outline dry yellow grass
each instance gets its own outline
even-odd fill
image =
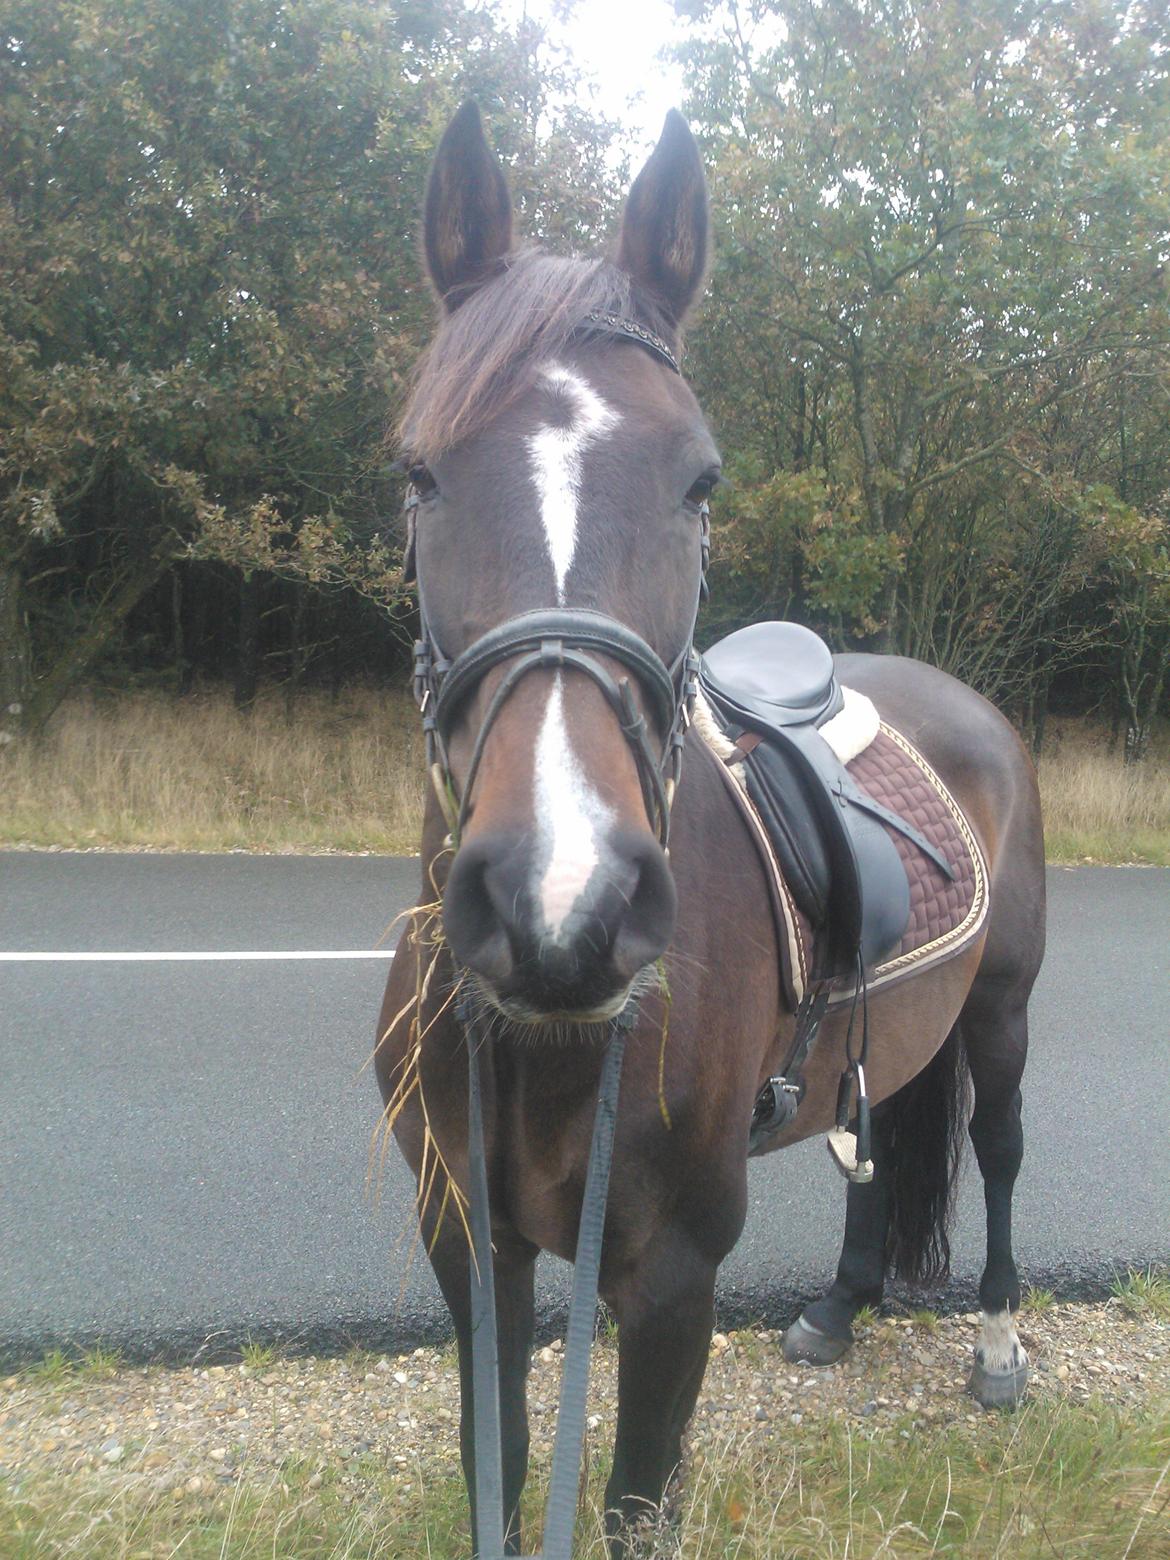
[[[241,713],[223,691],[177,700],[148,693],[76,698],[57,714],[42,744],[13,747],[0,756],[0,841],[74,847],[112,846],[202,850],[244,849],[266,851],[325,849],[405,853],[416,850],[421,822],[423,766],[417,714],[406,694],[359,689],[346,691],[335,701],[324,695],[302,694],[287,721],[279,695],[262,698],[252,710]]]
[[[406,692],[348,689],[336,701],[318,693],[301,695],[289,722],[281,695],[272,693],[242,714],[222,690],[178,701],[157,693],[79,697],[62,708],[43,743],[0,753],[0,843],[68,847],[144,847],[203,850],[414,852],[418,845],[424,780],[417,715]],[[1053,727],[1040,766],[1049,859],[1065,863],[1084,860],[1170,864],[1170,744],[1165,735],[1144,764],[1126,768],[1098,730],[1071,720]]]
[[[1091,861],[1148,863],[1170,865],[1170,751],[1164,734],[1143,763],[1125,767],[1119,753],[1110,749],[1105,733],[1082,722],[1065,722],[1055,730],[1044,751],[1039,768],[1049,860],[1061,862]]]

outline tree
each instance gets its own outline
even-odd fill
[[[393,407],[428,329],[432,304],[415,259],[416,215],[434,140],[457,100],[470,91],[499,113],[499,136],[529,187],[541,183],[564,215],[561,238],[586,232],[600,213],[579,191],[606,138],[551,102],[565,75],[545,68],[537,31],[518,38],[460,0],[209,0],[194,8],[184,0],[14,0],[7,8],[0,68],[0,143],[12,149],[0,171],[0,706],[6,734],[39,729],[72,683],[116,637],[128,614],[176,560],[200,558],[361,589],[392,606],[399,594],[385,526],[401,495],[384,442]]]
[[[712,306],[694,340],[693,364],[760,469],[817,467],[843,507],[841,570],[885,540],[885,571],[853,620],[856,632],[880,623],[881,647],[930,655],[946,637],[953,657],[994,692],[1006,662],[977,654],[989,613],[1016,614],[1038,589],[1047,602],[1011,655],[1035,662],[1080,642],[1054,622],[1084,583],[1083,556],[1072,530],[1049,546],[1067,514],[1064,477],[1043,458],[1055,419],[1069,408],[1088,423],[1121,378],[1164,377],[1170,340],[1165,263],[1170,232],[1170,26],[1163,6],[1078,0],[989,0],[974,9],[958,0],[761,0],[745,8],[689,7],[702,25],[698,40],[684,46],[691,99],[715,172],[719,232]],[[954,598],[936,587],[967,557],[971,610],[954,619]],[[747,391],[726,369],[739,358],[752,364]],[[964,535],[983,539],[971,554],[956,550]]]

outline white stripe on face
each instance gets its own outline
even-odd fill
[[[535,482],[555,580],[557,606],[565,605],[565,583],[573,558],[577,536],[577,517],[584,449],[621,420],[619,416],[583,379],[556,363],[545,369],[541,377],[567,404],[569,416],[564,426],[543,426],[526,440],[533,460]]]
[[[538,870],[543,869],[536,895],[549,934],[556,940],[561,936],[565,922],[600,861],[598,834],[614,815],[588,783],[572,751],[564,719],[562,674],[558,672],[549,698],[535,756],[535,788],[537,820],[542,846]]]

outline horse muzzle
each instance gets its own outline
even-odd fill
[[[473,972],[488,999],[511,1017],[534,1023],[562,1020],[595,1021],[620,1011],[637,976],[663,954],[673,934],[677,897],[664,850],[645,829],[618,828],[607,832],[587,860],[568,863],[542,860],[532,834],[500,829],[472,837],[456,854],[444,894],[443,920],[455,963]]]

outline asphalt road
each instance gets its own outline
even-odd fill
[[[352,1343],[391,1348],[445,1333],[445,1315],[424,1257],[411,1247],[411,1186],[395,1154],[387,1158],[380,1200],[366,1196],[367,1149],[380,1105],[367,1061],[385,972],[386,958],[232,959],[0,961],[0,1360],[34,1357],[56,1343],[117,1345],[131,1359],[221,1354],[249,1336],[322,1351]],[[1102,1292],[1116,1267],[1170,1261],[1170,870],[1083,869],[1050,871],[1050,951],[1032,1006],[1032,1054],[1025,1088],[1028,1152],[1017,1196],[1017,1254],[1027,1280],[1072,1295]],[[415,897],[417,864],[389,859],[0,853],[0,952],[356,952],[384,945],[394,914]],[[722,1319],[782,1321],[831,1278],[843,1221],[844,1191],[820,1140],[752,1164],[749,1227],[721,1273]],[[977,1172],[968,1167],[960,1203],[952,1300],[968,1305],[982,1259],[982,1207]],[[568,1267],[550,1260],[539,1277],[543,1327],[560,1325],[568,1293]]]

